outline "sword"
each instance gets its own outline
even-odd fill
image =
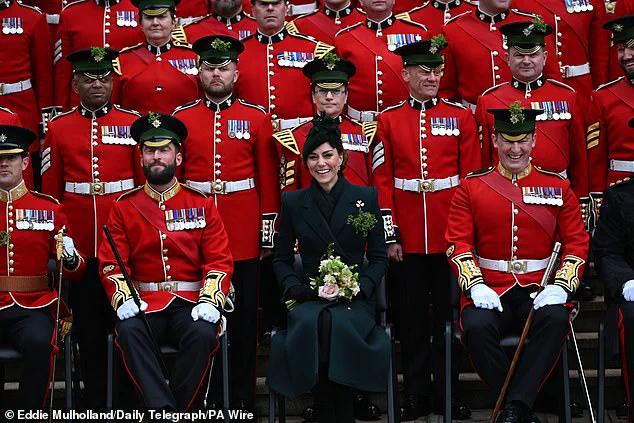
[[[579,365],[579,371],[581,378],[582,384],[586,397],[590,413],[592,423],[596,423],[596,421],[593,410],[593,407],[589,393],[589,391],[582,362],[572,321],[578,312],[578,311],[574,312],[572,320],[570,322],[570,328],[573,342],[575,350]],[[565,368],[564,371],[568,371]]]

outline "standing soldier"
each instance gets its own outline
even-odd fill
[[[588,120],[587,141],[588,166],[592,171],[592,175],[589,181],[589,188],[593,206],[593,214],[597,219],[603,191],[610,184],[624,178],[634,175],[634,145],[632,145],[628,122],[634,113],[634,87],[632,83],[634,79],[634,14],[608,21],[603,27],[612,31],[612,38],[618,49],[618,60],[626,76],[599,87],[592,94],[592,109]]]
[[[249,102],[263,106],[272,116],[275,131],[289,129],[310,118],[313,113],[309,95],[309,87],[301,71],[301,67],[315,58],[319,58],[334,48],[305,35],[287,32],[284,19],[288,8],[286,0],[252,0],[254,15],[258,23],[256,34],[244,40],[245,49],[239,67],[241,76],[236,86],[239,97]]]
[[[22,126],[18,115],[14,113],[9,109],[8,108],[0,107],[0,124],[16,126]]]
[[[401,413],[401,420],[413,420],[429,412],[431,396],[435,393],[434,411],[442,413],[444,406],[444,351],[442,342],[445,322],[451,317],[449,282],[449,267],[444,253],[446,246],[444,235],[450,203],[462,176],[481,167],[480,153],[475,122],[471,111],[462,106],[437,97],[443,62],[441,52],[447,44],[441,35],[434,38],[400,47],[394,52],[403,58],[403,78],[411,90],[408,100],[379,114],[376,145],[372,148],[372,164],[373,180],[378,189],[386,237],[388,256],[392,262],[401,262],[398,301],[401,312],[400,321],[409,328],[401,333],[406,398]],[[470,409],[456,401],[454,407],[456,418],[465,419],[470,416]],[[430,302],[434,309],[432,323],[420,316],[427,316]],[[434,365],[434,387],[431,386],[431,372]],[[434,339],[434,346],[430,345],[430,331]]]
[[[541,20],[535,15],[511,9],[511,0],[480,0],[477,9],[454,17],[442,30],[449,44],[445,57],[445,67],[441,87],[441,95],[447,98],[461,100],[463,104],[475,111],[477,98],[488,88],[511,80],[511,73],[508,68],[507,55],[508,46],[505,37],[497,30],[503,24],[536,19]],[[547,77],[560,79],[560,72],[554,60],[547,60],[544,72]],[[551,36],[546,43],[550,58],[557,57],[552,47],[554,43]]]
[[[589,224],[589,205],[587,159],[585,145],[585,122],[578,96],[574,89],[560,82],[544,77],[543,72],[546,61],[550,60],[545,49],[545,37],[552,32],[552,28],[545,24],[540,31],[534,22],[527,21],[508,24],[501,26],[500,31],[507,39],[508,51],[508,65],[512,74],[512,80],[495,86],[484,92],[478,100],[475,117],[478,124],[482,146],[483,166],[490,166],[498,163],[497,151],[493,146],[494,122],[493,115],[487,113],[487,109],[504,107],[519,99],[522,106],[528,108],[539,108],[546,111],[537,117],[536,130],[538,141],[532,152],[532,163],[552,172],[558,173],[570,179],[572,188],[581,204],[583,218],[587,228]]]
[[[302,15],[307,14],[312,12],[316,9],[320,7],[321,2],[316,0],[288,0],[288,12],[286,18],[288,20],[292,20]],[[243,7],[248,13],[252,13],[252,6],[253,4],[251,0],[243,0]]]
[[[454,17],[464,13],[472,11],[477,7],[477,3],[470,0],[436,0],[432,2],[426,2],[422,5],[414,8],[406,12],[400,13],[396,16],[402,18],[423,24],[426,26],[431,34],[439,34],[443,26]]]
[[[27,167],[29,146],[37,138],[32,131],[18,126],[0,125],[0,207],[5,211],[0,218],[0,250],[6,258],[0,265],[0,319],[3,339],[22,354],[24,369],[21,377],[18,399],[11,408],[17,410],[44,410],[52,371],[53,356],[57,353],[54,305],[59,299],[56,291],[49,286],[48,267],[49,258],[56,253],[56,235],[65,227],[70,234],[63,206],[52,197],[28,190],[22,178],[22,173]],[[85,259],[75,249],[73,239],[69,236],[63,236],[64,249],[62,263],[65,277],[75,280],[82,276],[85,267]]]
[[[401,77],[403,68],[399,57],[393,53],[395,49],[403,45],[429,38],[426,28],[420,24],[394,17],[392,10],[395,0],[378,1],[374,0],[360,0],[367,13],[365,23],[358,23],[341,31],[336,35],[335,48],[340,56],[353,62],[357,68],[357,72],[350,82],[349,87],[350,92],[348,114],[352,118],[364,122],[375,121],[377,113],[406,99],[408,94],[408,87]]]
[[[292,21],[290,25],[291,31],[295,30],[300,33],[311,36],[320,41],[333,45],[336,33],[343,29],[365,20],[365,18],[362,13],[355,9],[350,0],[325,0],[323,7],[301,16]]]
[[[256,371],[256,357],[259,260],[261,254],[269,254],[274,246],[274,232],[279,209],[278,170],[270,118],[261,107],[244,102],[233,95],[234,85],[239,76],[237,69],[238,56],[244,49],[243,43],[234,38],[223,36],[210,36],[199,39],[192,48],[200,57],[200,76],[205,97],[176,109],[174,113],[188,128],[188,140],[181,150],[183,156],[182,179],[188,185],[212,197],[223,220],[234,262],[234,275],[232,282],[236,291],[235,309],[230,318],[232,353],[231,357],[232,407],[254,410]]]
[[[178,14],[178,25],[185,25],[203,17],[211,13],[214,9],[215,0],[184,0],[178,7],[177,16]]]
[[[506,402],[496,422],[519,423],[530,421],[529,416],[540,387],[552,370],[560,354],[563,340],[570,329],[570,310],[566,304],[577,288],[587,259],[589,239],[580,216],[579,204],[568,180],[531,164],[530,155],[535,143],[535,119],[543,110],[525,109],[514,103],[510,108],[488,110],[495,115],[495,145],[500,161],[497,166],[470,174],[462,182],[452,199],[446,236],[449,245],[447,256],[455,270],[462,293],[460,321],[463,332],[462,338],[475,369],[495,395],[501,392],[511,361],[499,341],[515,329],[523,326],[532,308],[536,309],[528,335],[531,342],[525,345],[507,391]],[[551,284],[536,294],[551,255],[555,241],[561,242],[561,263]]]
[[[216,0],[214,13],[185,25],[175,31],[183,31],[186,42],[193,43],[197,40],[205,36],[214,35],[228,35],[241,40],[246,38],[255,33],[257,28],[257,23],[254,17],[244,12],[242,8],[242,0]]]
[[[608,81],[608,55],[609,33],[601,29],[607,18],[604,0],[583,0],[568,3],[558,0],[515,0],[514,6],[521,10],[527,10],[542,16],[545,22],[551,25],[554,29],[554,46],[556,55],[549,59],[557,63],[560,70],[560,76],[564,82],[574,88],[584,101],[589,100],[592,89]]]
[[[139,24],[146,38],[145,42],[122,50],[115,64],[115,70],[119,76],[115,78],[112,100],[117,104],[144,113],[151,109],[166,113],[170,113],[177,107],[198,97],[197,66],[197,57],[189,44],[173,39],[172,34],[176,24],[175,9],[180,0],[134,0],[133,4],[139,9]]]
[[[221,330],[220,314],[227,300],[232,277],[233,265],[227,236],[213,200],[201,192],[179,183],[173,175],[183,159],[179,151],[188,134],[184,124],[170,115],[151,113],[133,122],[130,134],[140,146],[146,184],[121,196],[114,204],[108,220],[108,228],[131,281],[126,281],[108,241],[104,239],[99,248],[100,273],[105,290],[118,318],[115,330],[117,348],[121,350],[125,367],[141,394],[147,409],[185,412],[191,408],[197,408],[197,396],[219,344],[218,337]],[[155,339],[178,346],[179,352],[172,369],[170,381],[166,381],[153,345]],[[132,318],[145,310],[152,335],[140,318]],[[141,301],[138,307],[132,296],[131,289],[136,290]]]
[[[612,19],[634,14],[634,0],[606,0],[605,4],[607,16]],[[617,47],[612,38],[610,38],[609,49],[608,80],[610,81],[618,78],[624,74],[619,62],[618,57]]]
[[[73,92],[71,81],[73,74],[72,64],[63,58],[69,53],[94,46],[119,50],[138,43],[144,40],[143,31],[138,27],[137,10],[128,0],[78,0],[65,7],[60,15],[60,22],[55,49],[54,63],[55,67],[55,104],[62,107],[65,112],[79,103],[79,97]]]
[[[102,236],[102,226],[106,222],[114,200],[127,190],[135,187],[135,142],[130,135],[130,126],[139,114],[131,112],[111,104],[110,97],[113,83],[112,62],[119,53],[113,49],[93,48],[74,52],[67,57],[75,72],[72,81],[73,89],[80,99],[80,104],[70,111],[57,116],[51,121],[42,152],[42,169],[43,191],[60,199],[70,220],[76,223],[74,227],[78,247],[88,255],[87,270],[81,282],[71,288],[71,301],[81,354],[81,366],[84,379],[86,406],[90,409],[101,409],[105,407],[107,355],[107,336],[113,325],[113,316],[101,284],[97,252]]]

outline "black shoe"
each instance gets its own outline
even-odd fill
[[[628,417],[629,408],[628,404],[627,399],[625,399],[622,404],[616,407],[616,416],[622,418]]]
[[[312,423],[317,422],[317,412],[316,407],[314,404],[311,406],[309,406],[305,408],[302,412],[301,417],[305,423],[306,422]]]
[[[408,394],[405,399],[404,404],[400,409],[400,421],[408,421],[417,419],[419,417],[427,415],[429,411],[427,404],[418,395],[414,394]]]
[[[368,398],[366,394],[358,394],[354,396],[354,410],[355,418],[358,420],[370,421],[379,420],[381,416],[381,412],[379,408]]]
[[[591,301],[595,299],[595,295],[591,286],[590,283],[586,283],[582,282],[578,288],[575,293],[575,297],[579,300],[586,301]]]
[[[576,401],[572,400],[570,404],[571,416],[571,417],[575,418],[582,417],[584,408],[582,404]]]
[[[496,420],[496,423],[525,423],[529,421],[529,409],[523,404],[516,401],[512,401],[507,403],[501,411]]]
[[[538,417],[534,412],[531,412],[529,415],[528,419],[528,423],[541,423],[541,421]]]
[[[466,405],[463,401],[457,398],[452,398],[451,410],[452,416],[452,420],[465,420],[471,418],[471,411]],[[444,415],[445,411],[445,407],[444,398],[441,398],[434,401],[434,413],[440,415]]]

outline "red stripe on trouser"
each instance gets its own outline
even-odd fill
[[[49,386],[53,377],[53,363],[55,355],[58,353],[59,349],[55,343],[57,334],[57,325],[58,324],[54,323],[53,328],[53,333],[51,343],[52,348],[49,360],[49,375],[48,380],[46,386],[46,391],[44,395],[44,398],[42,406],[42,410],[44,410],[46,406],[47,398],[49,390]]]
[[[560,347],[560,351],[550,370],[544,379],[541,383],[538,389],[538,392],[540,392],[542,388],[545,383],[549,378],[556,366],[561,356],[561,349],[562,347]],[[571,332],[569,329],[568,331],[564,336],[562,339],[562,346],[565,340],[569,335]],[[568,372],[568,369],[563,369],[562,367],[562,372]],[[572,316],[570,315],[569,325],[572,320]],[[564,375],[562,374],[562,376],[566,376]]]
[[[219,336],[221,330],[221,326],[219,323],[218,330],[216,336],[217,343],[216,347],[210,353],[208,357],[208,362],[196,389],[186,408],[182,411],[186,412],[191,406],[198,393],[203,382],[206,374],[210,371],[209,366],[210,368],[211,359],[216,352],[220,345],[220,341]],[[224,405],[227,406],[229,405]]]
[[[625,327],[623,323],[623,315],[621,310],[619,307],[619,320],[618,325],[620,337],[622,366],[623,376],[625,383],[626,391],[628,406],[628,415],[629,417],[630,397],[630,390],[627,364],[625,344]]]
[[[126,369],[126,371],[130,377],[138,391],[140,392],[144,400],[144,397],[145,399],[144,393],[137,382],[127,364],[125,357],[124,349],[121,347],[117,341],[118,334],[116,328],[115,331],[115,343],[117,347],[121,352],[122,357],[124,365]],[[115,375],[113,375],[114,379]]]

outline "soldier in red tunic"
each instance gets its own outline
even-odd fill
[[[17,410],[41,410],[45,408],[52,370],[53,356],[57,353],[55,319],[55,304],[59,300],[57,291],[49,286],[48,261],[56,252],[56,234],[64,227],[71,234],[63,206],[52,197],[28,190],[22,178],[22,173],[28,162],[27,149],[37,138],[32,131],[18,126],[0,125],[0,206],[3,210],[0,219],[0,251],[6,258],[0,264],[0,319],[3,340],[23,354],[24,368],[21,378],[18,400],[10,408]],[[75,248],[71,236],[63,236],[64,251],[60,265],[64,267],[64,276],[72,280],[79,279],[85,268],[85,261]]]
[[[238,97],[251,103],[263,106],[267,112],[271,113],[275,131],[289,129],[309,119],[313,114],[313,108],[310,99],[310,87],[303,75],[301,69],[305,64],[331,51],[334,47],[302,34],[289,32],[285,26],[284,16],[287,12],[287,2],[280,0],[253,0],[253,12],[258,24],[258,29],[254,35],[244,40],[245,49],[238,67],[240,76],[236,84]]]
[[[454,17],[467,12],[472,11],[477,7],[477,3],[470,0],[436,0],[427,2],[406,12],[400,13],[396,16],[426,25],[431,35],[440,34],[443,26],[449,22]]]
[[[301,16],[292,21],[289,25],[291,31],[296,30],[303,34],[311,36],[318,40],[332,45],[337,32],[352,25],[365,20],[364,15],[352,5],[351,1],[331,0],[325,0],[323,7]]]
[[[199,39],[192,47],[200,58],[199,73],[205,94],[203,98],[177,108],[174,113],[188,128],[188,140],[181,150],[183,159],[181,180],[213,198],[229,238],[229,244],[234,260],[234,276],[232,281],[236,292],[235,310],[229,317],[229,325],[232,329],[231,368],[232,408],[254,409],[255,396],[256,352],[258,309],[258,284],[260,269],[260,257],[270,254],[274,246],[276,221],[279,211],[278,165],[273,141],[271,120],[262,107],[247,103],[233,95],[233,87],[239,76],[237,69],[238,56],[244,49],[243,43],[234,38],[223,36],[210,36]]]
[[[185,35],[185,41],[191,43],[205,36],[216,35],[227,35],[241,40],[246,38],[255,33],[257,28],[257,23],[254,17],[247,13],[242,8],[242,0],[221,0],[216,2],[214,13],[208,15],[185,25],[175,31],[183,31]]]
[[[508,46],[504,36],[498,30],[503,24],[529,20],[541,20],[536,15],[511,8],[511,0],[481,0],[477,9],[454,17],[442,28],[449,45],[445,53],[445,65],[444,74],[441,84],[441,95],[446,98],[458,100],[475,111],[478,96],[491,87],[511,80],[511,74],[507,62],[507,54]],[[558,79],[562,78],[555,60],[547,60],[544,72],[547,77]],[[554,50],[554,41],[550,35],[545,44],[551,58],[557,57]],[[479,75],[475,79],[472,75]]]
[[[131,127],[132,137],[141,145],[142,165],[148,183],[121,196],[114,205],[107,225],[141,301],[140,309],[146,313],[154,338],[178,346],[179,350],[168,384],[164,378],[158,359],[153,350],[151,337],[140,319],[134,318],[139,312],[109,244],[105,239],[99,249],[100,272],[106,293],[118,317],[115,329],[116,345],[121,351],[126,368],[148,409],[183,412],[199,406],[196,400],[213,355],[219,346],[218,337],[221,330],[221,313],[227,301],[233,270],[233,263],[226,232],[213,200],[200,191],[179,183],[174,175],[182,160],[180,147],[187,137],[187,130],[184,124],[170,115],[152,113],[138,119]]]
[[[113,90],[112,100],[115,104],[144,113],[151,109],[164,113],[170,113],[178,106],[194,100],[198,97],[197,66],[197,56],[191,49],[190,45],[180,41],[171,35],[175,25],[175,7],[179,0],[134,0],[133,4],[139,8],[139,25],[145,34],[146,42],[122,50],[115,64],[115,69],[118,75]]]
[[[601,202],[603,190],[616,181],[634,175],[634,146],[631,141],[628,122],[634,113],[634,40],[634,14],[608,21],[604,27],[612,31],[612,38],[617,47],[619,63],[626,75],[597,88],[592,94],[592,109],[588,120],[587,137],[587,150],[589,166],[592,172],[589,184],[590,195],[592,199],[594,215],[597,219]]]
[[[367,14],[365,21],[342,30],[335,36],[335,48],[340,56],[353,62],[357,68],[357,72],[350,82],[349,86],[350,94],[349,98],[348,115],[354,119],[362,121],[375,121],[379,112],[406,99],[408,94],[407,84],[401,79],[402,67],[401,60],[393,51],[403,45],[429,38],[426,26],[395,17],[392,11],[394,0],[376,2],[372,0],[361,0]]]
[[[70,111],[56,116],[50,123],[42,152],[42,187],[44,192],[60,199],[69,218],[74,224],[77,246],[88,255],[87,272],[80,283],[71,288],[71,301],[81,354],[81,363],[85,389],[84,399],[87,409],[105,409],[106,397],[107,359],[107,337],[114,324],[114,316],[101,284],[97,254],[103,233],[102,228],[106,222],[114,201],[126,191],[135,187],[135,167],[139,167],[138,151],[134,147],[137,143],[130,137],[130,125],[139,117],[138,113],[123,109],[111,103],[110,98],[113,83],[112,62],[119,54],[116,50],[96,47],[71,53],[67,58],[74,68],[73,89],[80,99],[80,104]]]
[[[18,115],[14,113],[9,109],[4,107],[0,107],[0,124],[7,125],[18,126],[22,126]]]
[[[441,35],[434,38],[400,47],[395,51],[402,59],[404,68],[403,77],[409,88],[409,99],[382,112],[379,116],[376,142],[372,149],[373,184],[378,188],[389,258],[398,268],[399,287],[396,291],[400,322],[408,327],[401,334],[405,388],[405,400],[401,412],[401,420],[413,420],[430,412],[431,398],[435,394],[433,410],[441,413],[444,408],[444,351],[442,342],[445,322],[452,316],[449,303],[449,269],[445,255],[446,245],[444,237],[450,201],[460,183],[460,178],[481,167],[481,162],[476,127],[471,111],[462,106],[438,97],[442,63],[442,51],[447,43]],[[458,401],[454,401],[454,416],[459,419],[469,418],[471,411]],[[420,315],[426,315],[433,304],[433,320],[421,319]],[[430,346],[430,334],[433,334],[434,344]],[[434,387],[431,382],[432,369],[434,376]]]
[[[449,245],[447,256],[457,275],[461,291],[461,326],[463,330],[463,340],[475,369],[495,394],[499,393],[509,370],[510,360],[499,341],[515,328],[522,328],[531,308],[537,309],[528,335],[530,343],[525,345],[507,392],[505,405],[496,422],[510,423],[527,421],[539,389],[557,361],[563,340],[569,330],[569,310],[567,303],[577,288],[587,260],[589,239],[580,216],[580,207],[569,181],[555,173],[544,170],[530,163],[530,154],[535,145],[535,119],[543,110],[522,108],[516,102],[509,108],[488,110],[495,115],[495,145],[500,160],[497,166],[472,173],[463,180],[452,200],[446,236]],[[537,295],[537,291],[556,240],[562,243],[561,263],[551,284]]]
[[[71,80],[73,76],[72,63],[63,58],[74,51],[96,47],[110,48],[118,50],[137,44],[145,39],[137,20],[138,10],[129,0],[78,0],[65,7],[60,15],[60,21],[55,48],[54,64],[55,68],[55,104],[62,107],[65,112],[79,104],[80,99],[72,89]]]
[[[207,15],[214,10],[214,3],[218,2],[214,0],[184,0],[178,5],[177,12],[178,25],[184,25],[190,23]]]

